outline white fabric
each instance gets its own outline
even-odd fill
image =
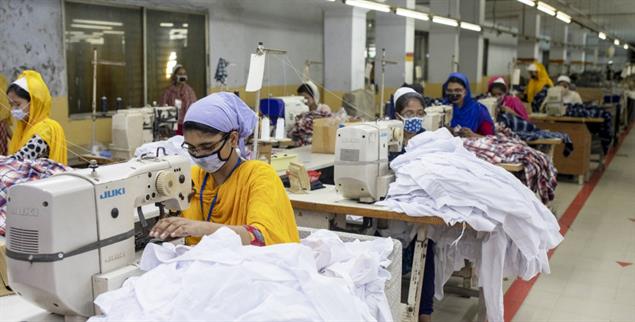
[[[312,92],[313,92],[313,98],[316,104],[319,105],[320,103],[320,94],[318,86],[312,81],[310,80],[305,83],[306,84],[310,87]]]
[[[398,89],[397,89],[394,94],[393,97],[393,104],[396,108],[396,104],[399,98],[403,95],[409,93],[415,93],[417,92],[413,89],[408,87],[402,87]]]
[[[18,86],[27,92],[30,93],[28,86],[27,80],[26,77],[21,77],[23,78],[18,79],[12,83]]]
[[[567,84],[571,84],[571,79],[569,77],[565,75],[562,75],[557,78],[557,83],[564,82],[569,83]]]
[[[536,65],[536,64],[533,63],[531,64],[527,67],[527,71],[531,71],[536,72],[538,71],[538,69]]]
[[[92,317],[89,321],[320,321],[393,321],[384,290],[384,284],[391,276],[385,268],[390,264],[388,257],[392,251],[393,243],[391,239],[379,239],[367,242],[343,243],[334,232],[318,230],[300,244],[294,243],[273,245],[265,247],[243,246],[238,235],[226,228],[221,228],[213,235],[204,237],[198,245],[193,247],[149,244],[145,250],[139,266],[148,272],[140,276],[128,279],[120,289],[100,295],[94,302],[106,315]]]
[[[139,157],[142,155],[155,156],[158,148],[164,148],[167,155],[180,155],[185,157],[190,158],[189,153],[184,149],[182,147],[184,140],[183,136],[177,135],[167,140],[147,143],[137,148],[134,155],[135,158]],[[159,153],[163,154],[163,149]]]
[[[492,82],[494,83],[499,83],[505,85],[506,85],[505,80],[501,77],[499,77]]]
[[[461,139],[453,137],[447,129],[443,128],[436,131],[427,131],[410,139],[406,152],[390,163],[396,174],[396,180],[390,187],[387,199],[378,203],[396,211],[404,212],[412,216],[439,216],[449,225],[465,223],[474,230],[450,228],[445,226],[432,226],[428,236],[436,242],[435,292],[438,299],[443,296],[443,288],[453,271],[460,269],[465,258],[474,261],[476,270],[480,275],[479,286],[483,287],[489,322],[503,321],[502,288],[502,277],[519,276],[527,280],[539,273],[549,273],[547,252],[562,242],[558,223],[553,215],[532,192],[511,174],[502,168],[481,160],[464,148]]]

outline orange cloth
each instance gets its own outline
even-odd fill
[[[293,242],[299,242],[299,236],[293,210],[286,191],[279,177],[271,166],[262,161],[244,161],[219,188],[214,183],[213,178],[210,174],[203,194],[203,213],[199,201],[200,191],[206,171],[198,166],[192,166],[192,178],[196,193],[190,203],[190,207],[183,212],[183,217],[188,219],[205,221],[214,195],[218,192],[217,201],[212,213],[211,222],[221,224],[237,226],[248,225],[255,227],[264,235],[266,245]],[[191,245],[199,242],[201,238],[187,237],[186,244]]]
[[[25,77],[27,81],[28,91],[31,98],[28,115],[27,119],[17,121],[16,129],[9,144],[9,154],[14,154],[26,144],[36,134],[40,136],[48,144],[49,150],[49,159],[67,165],[67,146],[63,128],[61,127],[59,123],[49,118],[52,103],[52,99],[48,88],[39,73],[31,70],[26,70],[17,79]]]
[[[548,74],[544,65],[536,61],[537,62],[532,63],[536,66],[537,70],[538,79],[530,79],[526,88],[525,92],[527,96],[527,102],[532,103],[535,96],[546,86],[552,87],[553,83]]]

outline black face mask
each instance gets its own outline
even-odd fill
[[[177,77],[177,81],[179,82],[183,82],[187,81],[188,78],[187,75],[180,75]]]
[[[459,94],[446,94],[446,96],[450,102],[455,103],[456,103],[461,100],[461,95]]]

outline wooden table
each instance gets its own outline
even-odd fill
[[[548,155],[552,163],[554,159],[554,153],[556,145],[562,144],[562,139],[558,138],[546,138],[544,139],[539,139],[527,142],[528,145]]]
[[[424,274],[426,247],[427,249],[426,229],[428,225],[446,225],[442,218],[434,216],[427,216],[415,217],[390,210],[384,207],[372,204],[364,204],[344,198],[336,192],[335,186],[326,184],[325,188],[302,194],[288,193],[294,210],[297,226],[316,228],[329,229],[332,222],[338,219],[345,219],[347,215],[352,215],[389,220],[394,220],[418,224],[418,230],[415,245],[409,289],[406,304],[402,303],[401,316],[403,321],[409,321],[414,322],[418,321],[420,300]],[[479,320],[484,320],[484,306],[480,306]]]
[[[561,116],[548,116],[544,114],[532,114],[530,117],[532,122],[539,128],[557,132],[562,132],[566,133],[570,136],[574,146],[574,150],[568,157],[564,157],[563,152],[564,146],[561,144],[555,147],[553,158],[554,164],[559,173],[573,175],[577,176],[579,184],[583,184],[589,174],[592,137],[587,127],[588,123],[601,123],[605,120],[602,118],[589,118]]]
[[[314,153],[310,151],[312,147],[310,145],[289,149],[273,149],[273,153],[283,152],[289,154],[296,154],[299,162],[303,164],[308,171],[313,170],[319,170],[330,167],[334,166],[335,158],[335,154],[330,154]],[[278,175],[282,175],[286,174],[286,170],[278,171]]]

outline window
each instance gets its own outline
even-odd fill
[[[68,85],[69,115],[92,113],[93,87],[93,50],[97,51],[98,64],[97,69],[97,111],[102,116],[102,105],[109,111],[117,108],[117,100],[121,98],[121,107],[138,107],[158,101],[163,91],[170,83],[167,74],[175,63],[183,64],[188,71],[188,81],[199,97],[205,96],[207,87],[206,16],[202,14],[191,14],[152,10],[136,7],[121,7],[66,1],[65,6],[65,37]],[[144,27],[144,14],[146,23]],[[144,53],[144,40],[146,44]]]

